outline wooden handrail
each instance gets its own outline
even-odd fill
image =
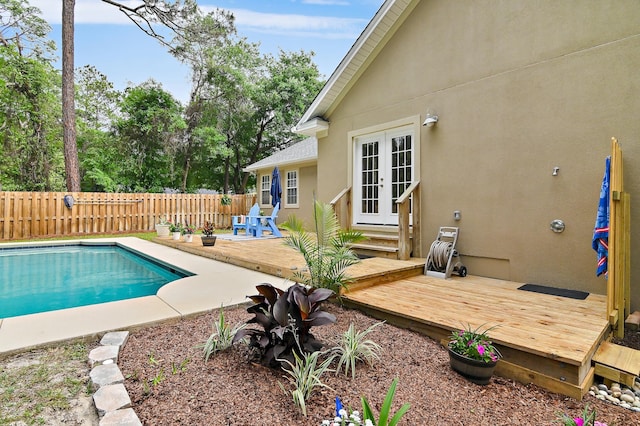
[[[399,246],[398,259],[403,260],[410,259],[411,253],[410,219],[411,209],[411,203],[410,201],[413,197],[413,252],[415,257],[422,257],[421,226],[420,192],[419,190],[420,182],[416,181],[407,187],[401,196],[396,201],[398,208],[398,228]]]
[[[340,191],[334,198],[330,203],[333,208],[339,223],[346,229],[351,229],[351,186],[349,186]],[[342,201],[344,198],[346,205],[345,212],[346,210],[346,216],[343,221],[343,217]]]

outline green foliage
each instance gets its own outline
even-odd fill
[[[255,316],[247,324],[255,323],[261,326],[263,330],[246,328],[236,333],[234,339],[234,343],[249,338],[248,346],[255,350],[262,364],[271,367],[280,367],[283,361],[295,362],[295,355],[301,356],[305,353],[317,352],[324,345],[314,337],[310,332],[311,327],[325,325],[335,322],[335,316],[319,309],[321,304],[334,293],[327,289],[306,288],[296,283],[284,291],[266,283],[256,286],[259,294],[250,297],[255,304],[246,310]]]
[[[301,357],[294,353],[294,363],[287,360],[282,360],[289,365],[290,369],[283,367],[283,369],[288,375],[287,379],[293,385],[294,389],[290,391],[292,397],[295,405],[299,408],[304,416],[307,416],[306,407],[306,403],[315,388],[320,387],[329,388],[321,380],[321,376],[327,371],[332,371],[328,368],[333,360],[332,355],[318,365],[319,356],[323,353],[318,351],[306,354]],[[285,388],[280,384],[283,390]]]
[[[341,229],[337,218],[331,205],[320,203],[317,199],[314,203],[314,216],[315,234],[308,233],[299,219],[292,215],[282,226],[291,232],[285,239],[285,243],[302,254],[307,265],[309,273],[296,272],[295,278],[305,284],[318,288],[327,288],[339,295],[341,289],[346,287],[349,281],[345,269],[361,261],[351,249],[351,245],[364,239],[361,233],[353,231],[346,231]]]
[[[331,350],[338,358],[338,363],[336,369],[336,374],[339,374],[344,368],[344,374],[348,375],[351,370],[352,379],[355,379],[355,369],[357,361],[364,362],[371,366],[375,360],[379,359],[378,353],[382,348],[375,342],[365,337],[377,327],[385,323],[379,322],[372,325],[365,330],[357,332],[352,322],[347,331],[343,333],[339,344]]]
[[[218,352],[225,350],[232,346],[235,337],[238,332],[246,327],[246,324],[237,324],[233,327],[231,327],[226,323],[222,306],[219,311],[218,320],[214,324],[214,330],[206,342],[202,345],[205,361],[208,361],[210,357]]]
[[[361,398],[363,415],[363,420],[371,420],[375,426],[396,426],[409,409],[411,404],[405,403],[391,418],[391,407],[396,390],[398,380],[396,377],[392,383],[383,402],[377,421],[374,414],[365,396]]]
[[[586,404],[583,411],[579,417],[572,417],[562,412],[559,416],[559,423],[564,426],[608,426],[604,423],[600,422],[596,420],[596,410],[590,410],[588,404]]]
[[[499,350],[494,346],[486,334],[497,326],[482,330],[483,325],[478,326],[476,329],[472,329],[468,324],[465,329],[454,331],[452,332],[448,346],[453,351],[468,358],[488,362],[496,362],[501,356]]]
[[[203,234],[206,236],[211,236],[214,234],[215,230],[215,228],[213,222],[207,221],[206,220],[202,227]]]
[[[120,106],[123,117],[116,121],[115,127],[119,140],[118,149],[124,162],[123,179],[122,183],[127,190],[135,192],[157,192],[166,187],[175,187],[179,179],[176,174],[173,161],[181,146],[181,133],[186,126],[180,104],[158,84],[151,80],[138,86],[128,88]]]

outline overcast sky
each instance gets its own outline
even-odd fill
[[[262,52],[277,55],[280,48],[286,51],[315,51],[314,59],[321,73],[328,78],[384,1],[382,0],[198,0],[199,5],[205,10],[218,8],[233,11],[239,35],[247,38],[252,42],[260,42]],[[152,78],[161,83],[165,89],[183,102],[187,100],[190,88],[188,68],[178,62],[158,43],[132,24],[118,9],[99,0],[76,0],[75,15],[75,67],[94,65],[114,83],[117,89],[122,90],[131,84],[136,85]],[[59,52],[61,47],[61,0],[30,0],[30,4],[39,8],[53,29],[50,37],[57,42]],[[131,5],[141,4],[140,0],[128,0]]]

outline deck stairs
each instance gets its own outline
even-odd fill
[[[640,376],[640,351],[605,341],[599,347],[592,359],[595,367],[595,375],[602,377],[612,382],[620,383],[633,388],[636,378]]]
[[[354,227],[354,230],[359,230],[366,238],[366,240],[360,243],[353,245],[353,249],[360,257],[379,257],[391,259],[398,259],[399,245],[399,239],[397,230],[387,231],[373,231],[368,229],[363,230]]]

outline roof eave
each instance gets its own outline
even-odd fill
[[[296,133],[311,137],[315,137],[319,139],[328,135],[329,126],[329,122],[319,117],[314,118],[304,122],[299,122],[292,130]]]

